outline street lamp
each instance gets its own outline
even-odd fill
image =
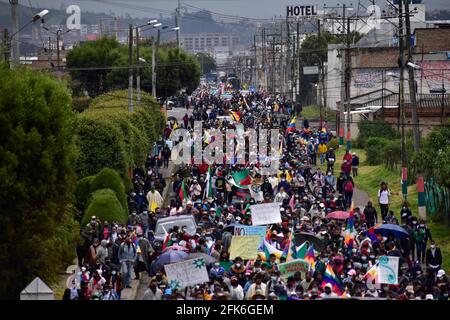
[[[15,43],[14,46],[15,48],[13,53],[14,59],[13,59],[16,63],[20,63],[20,37],[19,33],[25,28],[29,25],[41,19],[43,23],[43,17],[47,15],[49,12],[49,10],[45,9],[34,15],[30,21],[29,21],[23,26],[18,30],[16,31],[9,37],[7,39],[9,43],[7,45],[7,50],[5,51],[5,55],[6,61],[9,61],[9,50],[10,44],[14,39]]]

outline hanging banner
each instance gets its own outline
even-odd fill
[[[302,274],[302,278],[304,278],[306,274],[309,270],[309,263],[302,259],[297,259],[289,262],[283,263],[278,265],[281,277],[286,281],[288,277],[293,276],[296,272],[300,272]]]
[[[234,236],[246,236],[257,235],[261,237],[260,241],[261,243],[264,239],[266,235],[266,227],[264,226],[247,226],[243,225],[241,226],[235,225],[234,228]]]

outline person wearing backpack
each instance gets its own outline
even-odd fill
[[[345,183],[344,186],[344,196],[347,208],[351,207],[352,197],[353,197],[354,183],[351,177],[349,177]]]
[[[119,251],[119,259],[121,266],[121,271],[124,276],[124,283],[126,288],[131,288],[131,271],[134,265],[134,263],[137,257],[136,246],[132,243],[131,239],[128,235],[126,239],[121,245]]]

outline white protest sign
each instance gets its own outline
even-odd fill
[[[386,256],[382,256],[379,261],[378,266],[378,283],[389,284],[398,284],[398,275],[399,261],[399,257]]]
[[[254,226],[272,224],[277,223],[281,223],[280,204],[278,203],[269,203],[263,204],[252,205],[250,209],[252,218],[252,225]]]
[[[205,260],[202,258],[198,258],[172,264],[165,265],[164,268],[169,281],[169,286],[173,289],[182,289],[188,286],[192,286],[198,284],[204,283],[209,281],[209,277],[207,272]]]

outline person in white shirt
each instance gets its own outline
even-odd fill
[[[156,204],[156,207],[159,208],[161,207],[163,203],[163,199],[160,193],[156,190],[155,190],[154,186],[152,186],[150,191],[148,192],[146,197],[149,205],[149,210],[150,212],[152,208],[151,207],[153,202],[157,203]]]
[[[387,186],[386,182],[382,182],[380,188],[378,192],[378,200],[380,207],[382,218],[383,222],[384,221],[388,213],[389,209],[390,191]]]
[[[244,298],[244,292],[242,287],[238,282],[238,280],[236,276],[232,276],[230,281],[227,284],[229,289],[230,295],[230,300],[243,300]]]

